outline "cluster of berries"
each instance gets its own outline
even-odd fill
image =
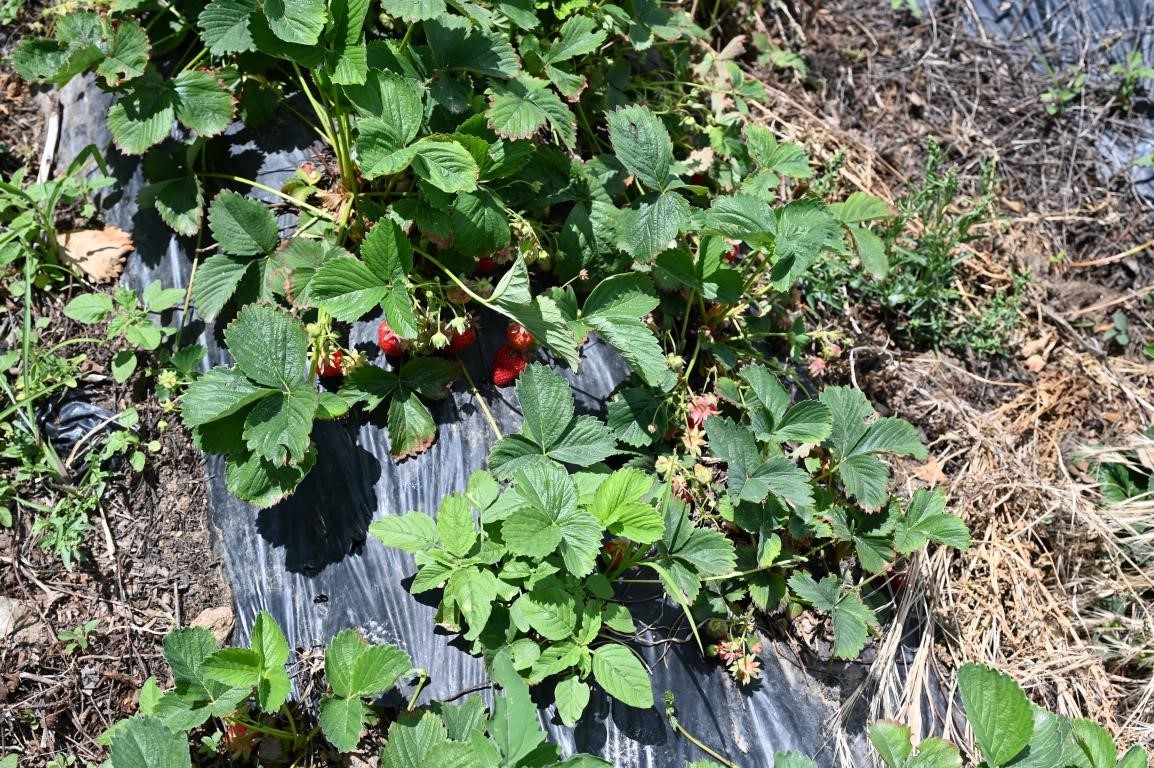
[[[536,342],[527,328],[514,321],[508,325],[506,333],[507,343],[499,347],[494,357],[492,371],[492,382],[498,386],[505,386],[516,380],[527,364],[527,352]],[[393,332],[386,321],[382,320],[378,328],[378,344],[386,355],[395,356],[404,355],[407,351],[407,343]],[[446,350],[449,354],[459,355],[476,343],[476,329],[474,325],[470,325],[462,331],[450,329]]]

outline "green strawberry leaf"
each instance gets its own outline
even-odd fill
[[[486,112],[489,127],[500,136],[511,140],[531,138],[547,125],[566,147],[573,148],[576,140],[576,120],[571,111],[549,87],[547,81],[527,76],[521,76],[505,84],[496,83],[488,90],[489,106]]]
[[[443,499],[437,517],[437,527],[445,548],[452,555],[462,557],[468,554],[476,542],[478,537],[472,512],[465,497],[459,494],[449,494]]]
[[[573,636],[577,625],[577,603],[573,595],[559,588],[547,588],[539,587],[522,595],[512,604],[511,614],[522,622],[525,629],[531,629],[546,639],[555,642],[569,639]]]
[[[653,484],[652,476],[637,469],[622,469],[608,476],[598,487],[589,510],[602,526],[615,536],[620,536],[639,543],[653,543],[661,539],[664,532],[664,517],[652,504],[641,501],[648,496]]]
[[[97,67],[97,73],[104,77],[109,87],[115,87],[124,81],[133,79],[143,74],[148,63],[150,48],[148,37],[143,28],[136,20],[124,17],[114,29],[107,43],[103,59]]]
[[[446,13],[447,8],[444,0],[382,0],[381,5],[384,12],[391,16],[397,17],[409,23],[439,18]]]
[[[286,391],[271,392],[251,409],[245,419],[242,435],[249,450],[275,465],[296,464],[302,462],[311,444],[310,436],[313,421],[317,411],[319,399],[317,391],[309,382],[301,380],[295,383]]]
[[[225,189],[215,197],[210,207],[209,216],[210,231],[224,252],[240,257],[273,253],[280,241],[276,218],[266,204]]]
[[[575,15],[566,20],[557,34],[556,40],[551,43],[542,58],[543,62],[547,65],[555,64],[595,52],[607,38],[607,33],[596,29],[597,23],[592,18],[582,15]]]
[[[149,68],[144,74],[127,83],[118,100],[108,111],[107,125],[117,147],[127,154],[141,154],[169,136],[176,118],[176,112],[172,93],[167,84],[155,70]]]
[[[414,392],[401,389],[389,404],[387,423],[391,457],[398,460],[418,455],[428,450],[436,439],[436,425],[429,410]]]
[[[646,667],[631,649],[623,645],[612,643],[597,647],[593,654],[592,672],[595,680],[610,695],[629,706],[646,709],[654,706],[652,684]]]
[[[269,388],[287,391],[303,380],[308,368],[308,335],[301,321],[287,312],[266,304],[250,304],[241,309],[236,318],[224,331],[225,342],[239,369],[255,382]]]
[[[210,73],[198,70],[191,70],[179,73],[172,82],[176,118],[186,127],[202,136],[212,136],[222,133],[232,123],[234,110],[233,97],[220,81]]]
[[[640,262],[650,263],[671,246],[681,231],[689,224],[692,209],[688,201],[679,193],[670,191],[661,193],[650,193],[638,200],[633,207],[621,211],[619,215],[617,247]]]
[[[819,611],[831,615],[834,637],[834,654],[841,659],[853,659],[858,657],[864,648],[870,631],[879,629],[878,618],[861,600],[855,592],[841,593],[841,583],[835,575],[830,575],[817,582],[807,573],[795,573],[788,581],[790,589],[798,599],[808,603]]]
[[[231,453],[226,468],[226,487],[236,496],[260,508],[266,508],[272,506],[292,493],[316,463],[316,448],[311,446],[303,461],[296,465],[278,466],[259,456],[249,453]]]
[[[206,320],[212,320],[218,317],[228,303],[232,300],[240,286],[256,262],[255,258],[222,253],[218,253],[205,260],[198,269],[197,278],[193,285],[192,294],[193,302],[200,316]]]
[[[342,753],[350,752],[356,749],[367,721],[372,713],[360,698],[342,698],[325,696],[318,705],[318,722],[325,738]]]
[[[905,768],[907,760],[913,752],[912,741],[912,730],[907,726],[892,722],[881,721],[868,724],[867,729],[868,739],[884,762],[887,768]]]
[[[659,301],[649,281],[640,274],[621,274],[605,279],[592,291],[586,301],[581,314],[581,320],[605,339],[626,361],[635,372],[650,386],[665,390],[671,388],[676,378],[669,368],[664,352],[653,333],[644,325],[643,318],[656,307]]]
[[[369,526],[369,533],[379,540],[386,546],[400,549],[413,554],[442,546],[438,525],[430,516],[419,512],[412,512],[401,516],[388,516],[374,522]]]
[[[181,416],[187,426],[196,427],[231,416],[260,399],[272,395],[273,390],[254,384],[242,371],[218,367],[207,372],[190,383],[182,403]]]
[[[668,131],[659,119],[648,108],[641,106],[629,106],[607,114],[610,141],[617,158],[638,181],[652,191],[663,192],[668,188],[672,180],[671,167],[673,160],[673,147]],[[664,238],[667,242],[672,236]]]
[[[429,136],[421,139],[412,146],[414,153],[411,161],[414,172],[420,177],[441,191],[449,193],[468,192],[476,190],[480,172],[477,162],[462,144],[446,136]]]
[[[222,56],[232,53],[241,53],[256,50],[251,30],[250,19],[257,8],[257,0],[213,0],[204,7],[197,19],[197,23],[201,30],[201,37],[212,56]]]
[[[136,716],[121,723],[111,738],[110,761],[113,768],[183,768],[191,766],[191,761],[187,734],[171,730],[160,720],[152,717]]]
[[[957,672],[958,684],[966,715],[984,757],[995,768],[1007,765],[1020,755],[1030,742],[1034,727],[1034,721],[1031,703],[1017,683],[1010,677],[983,666],[965,663]]]
[[[313,46],[317,44],[326,19],[326,8],[323,0],[265,0],[263,8],[270,29],[281,41],[306,46]]]
[[[943,489],[939,487],[932,490],[918,489],[914,494],[904,515],[897,522],[894,534],[894,546],[900,553],[909,554],[921,549],[931,542],[963,550],[968,549],[971,543],[969,532],[964,522],[958,517],[945,512],[945,495]]]
[[[507,652],[498,652],[490,664],[490,677],[503,688],[503,694],[494,696],[489,728],[493,742],[500,751],[506,765],[522,765],[522,759],[539,748],[545,740],[545,735],[539,726],[536,709],[530,697],[529,687],[517,672],[512,663]]]

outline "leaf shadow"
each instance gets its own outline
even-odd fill
[[[290,572],[313,576],[352,555],[360,554],[366,542],[369,524],[377,504],[374,487],[381,474],[381,466],[377,458],[356,444],[354,426],[341,422],[319,422],[314,429],[313,437],[318,453],[316,466],[305,478],[292,496],[258,513],[257,532],[274,548],[280,547],[285,549],[285,569]]]

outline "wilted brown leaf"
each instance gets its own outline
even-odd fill
[[[107,227],[102,229],[79,230],[62,234],[59,239],[65,264],[78,268],[95,283],[109,282],[119,277],[122,271],[126,257],[134,248],[131,237],[121,229],[114,227]]]

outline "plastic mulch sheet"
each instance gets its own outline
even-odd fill
[[[281,625],[294,648],[322,646],[336,632],[353,626],[370,638],[402,646],[432,676],[421,700],[450,696],[485,682],[483,666],[434,626],[435,605],[408,595],[407,586],[415,568],[409,555],[386,548],[366,534],[371,520],[414,510],[434,511],[445,494],[463,489],[470,473],[482,467],[495,436],[469,390],[459,385],[451,397],[433,408],[440,434],[427,454],[395,464],[388,456],[383,423],[330,422],[319,425],[314,436],[320,452],[317,465],[294,495],[271,509],[259,511],[233,497],[225,488],[221,461],[208,457],[210,520],[230,577],[237,620],[234,642],[245,643],[257,611],[269,610]],[[772,768],[774,751],[797,750],[815,756],[824,767],[836,765],[832,746],[839,700],[861,681],[860,665],[836,665],[814,672],[788,650],[766,643],[761,680],[740,690],[717,663],[707,663],[690,639],[676,605],[640,596],[639,624],[650,627],[637,647],[652,669],[658,708],[665,690],[675,693],[679,719],[696,737],[742,767]],[[671,729],[661,710],[634,710],[596,692],[581,722],[573,729],[562,727],[550,708],[541,709],[542,721],[567,753],[581,751],[599,755],[619,766],[677,767],[707,756]],[[105,221],[131,231],[137,248],[123,280],[138,289],[157,278],[167,287],[187,285],[195,242],[173,236],[153,212],[137,210],[136,194],[145,181],[138,162],[109,149],[120,184],[102,204]],[[312,159],[309,136],[297,125],[279,121],[253,134],[239,125],[226,143],[231,173],[277,187],[303,160]],[[88,143],[109,146],[104,124],[109,99],[87,80],[72,83],[62,94],[61,162],[65,163]],[[626,369],[613,352],[595,342],[585,348],[579,374],[572,377],[579,409],[596,414]],[[483,360],[490,360],[505,324],[492,317],[478,344],[464,358],[476,382],[488,381]],[[520,421],[511,389],[480,385],[503,432],[516,431]],[[209,365],[229,362],[212,326],[193,328],[209,351]],[[372,324],[363,322],[353,329],[351,344],[375,354]],[[857,765],[868,765],[860,721],[851,739]]]
[[[1146,0],[974,0],[971,5],[985,33],[1014,43],[1023,55],[1035,57],[1038,68],[1059,73],[1068,65],[1092,71],[1105,77],[1111,65],[1122,63],[1130,52],[1140,52],[1147,67],[1154,63],[1154,2]],[[1149,90],[1151,82],[1144,80],[1145,91],[1139,88],[1128,123],[1134,130],[1124,135],[1107,129],[1091,137],[1102,156],[1100,173],[1104,179],[1120,173],[1126,174],[1137,193],[1154,201],[1154,166],[1135,164],[1137,159],[1154,155],[1154,95]]]

